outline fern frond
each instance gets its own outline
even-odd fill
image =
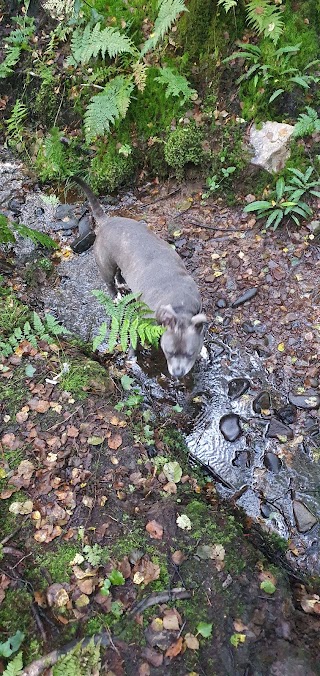
[[[23,224],[18,224],[14,223],[14,228],[21,236],[25,238],[29,238],[34,244],[39,244],[47,248],[56,249],[58,248],[58,244],[48,235],[28,227]]]
[[[238,3],[237,4],[237,0],[218,0],[218,6],[220,6],[222,5],[226,13],[228,13],[230,9],[232,9],[236,7]]]
[[[100,327],[98,333],[93,340],[93,351],[97,350],[98,347],[105,341],[107,332],[107,323],[103,322]]]
[[[249,0],[247,11],[247,19],[248,23],[258,34],[262,34],[266,37],[269,37],[276,44],[283,31],[284,22],[281,17],[281,14],[277,6],[270,0]]]
[[[26,107],[19,98],[17,99],[11,113],[11,115],[6,122],[7,127],[9,136],[17,136],[20,138],[22,135],[24,119],[27,117],[28,111]]]
[[[169,67],[159,68],[159,76],[154,78],[158,82],[166,86],[166,90],[165,97],[167,98],[170,96],[181,97],[181,105],[187,101],[191,99],[197,98],[197,91],[191,88],[187,79],[183,76],[176,73]]]
[[[317,111],[307,105],[306,109],[308,113],[301,113],[298,118],[297,122],[295,125],[293,133],[295,137],[299,137],[308,136],[316,132],[320,132],[320,119],[318,116]]]
[[[159,13],[155,22],[153,31],[150,37],[146,42],[143,47],[141,54],[143,56],[148,52],[156,47],[160,40],[162,40],[165,35],[169,30],[181,13],[188,10],[183,0],[159,0]]]
[[[22,673],[23,669],[22,652],[19,652],[8,664],[5,670],[4,671],[2,676],[20,676]]]
[[[85,132],[87,143],[89,143],[98,136],[102,135],[110,130],[110,124],[114,124],[115,120],[120,118],[124,118],[130,103],[131,97],[131,93],[134,87],[132,81],[122,76],[117,76],[107,84],[103,92],[91,98],[90,103],[85,114]]]
[[[103,59],[107,53],[110,58],[126,52],[132,53],[134,50],[134,46],[130,38],[122,34],[116,29],[111,27],[107,27],[101,31],[99,22],[92,29],[88,23],[84,30],[78,28],[74,31],[71,42],[71,51],[72,55],[67,61],[67,65],[77,65],[78,63],[85,64],[89,62],[92,57],[97,57],[100,52]]]
[[[60,324],[58,322],[54,316],[47,312],[45,314],[45,320],[46,328],[51,335],[53,336],[66,335],[70,335],[70,331]]]
[[[8,219],[4,214],[0,214],[0,244],[14,243],[15,239],[14,235],[9,227],[8,223],[9,223]]]
[[[136,85],[139,91],[143,92],[145,88],[146,84],[147,74],[148,69],[147,65],[139,61],[136,61],[132,66],[133,77]]]
[[[10,46],[7,53],[6,57],[0,65],[0,79],[6,78],[13,73],[13,68],[19,60],[22,51],[20,46]]]
[[[33,312],[33,325],[35,330],[39,336],[43,336],[41,335],[45,333],[45,327],[39,315],[35,312]]]

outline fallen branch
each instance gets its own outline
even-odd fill
[[[185,589],[181,588],[175,588],[175,589],[153,594],[134,605],[129,612],[128,615],[133,617],[136,615],[141,613],[149,607],[158,604],[165,603],[169,601],[181,599],[188,599],[192,596],[191,592]]]
[[[57,663],[59,659],[71,652],[77,645],[81,644],[82,649],[85,647],[93,640],[96,645],[98,642],[104,647],[110,646],[112,642],[108,633],[106,631],[91,637],[88,637],[82,640],[75,640],[67,644],[60,649],[53,650],[53,651],[33,662],[22,671],[21,676],[41,676],[44,670],[53,666]]]

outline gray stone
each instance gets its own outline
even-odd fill
[[[290,403],[299,408],[310,410],[320,408],[320,394],[314,390],[308,390],[304,394],[298,395],[293,394],[295,393],[290,392],[288,398]]]
[[[232,442],[236,440],[242,434],[242,430],[240,424],[240,419],[238,415],[233,413],[231,413],[222,417],[219,424],[220,430],[222,434],[227,441]]]
[[[293,432],[291,428],[279,421],[275,418],[271,418],[270,422],[266,436],[268,438],[276,438],[282,442],[293,439]]]
[[[301,502],[297,500],[293,500],[293,511],[298,531],[301,533],[305,533],[309,531],[316,524],[318,520],[306,506]]]
[[[280,171],[284,166],[286,161],[290,155],[290,151],[288,147],[288,143],[293,132],[294,126],[282,123],[268,121],[263,124],[261,129],[257,129],[255,125],[252,126],[250,133],[250,143],[254,149],[255,154],[251,161],[252,164],[259,166],[263,168],[271,173]]]

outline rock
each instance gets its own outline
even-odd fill
[[[228,396],[233,400],[238,398],[248,390],[250,386],[250,381],[245,378],[235,378],[228,383]]]
[[[272,513],[272,509],[270,505],[268,503],[262,502],[260,508],[261,515],[265,518],[269,518],[270,514]]]
[[[263,391],[258,394],[258,396],[254,399],[253,404],[253,409],[256,414],[260,414],[264,410],[269,410],[271,406],[271,399],[270,395],[267,391]]]
[[[250,334],[255,333],[256,329],[255,328],[252,324],[248,322],[244,322],[242,325],[242,328],[244,332]]]
[[[274,473],[278,473],[280,470],[282,466],[282,462],[280,458],[275,454],[271,452],[267,452],[264,457],[264,464],[266,468],[270,471]]]
[[[216,301],[216,307],[219,307],[217,308],[222,309],[227,307],[227,303],[225,299],[223,298],[221,298]]]
[[[252,126],[250,132],[250,143],[254,149],[255,153],[254,157],[251,159],[251,163],[263,168],[271,173],[280,171],[284,166],[286,161],[290,155],[290,151],[288,147],[288,143],[293,132],[294,126],[282,123],[268,121],[263,124],[261,129],[257,129],[255,125]]]
[[[71,247],[74,252],[79,254],[84,252],[90,248],[94,243],[96,237],[95,233],[91,230],[85,234],[81,235],[77,238],[71,243]]]
[[[302,394],[297,395],[291,392],[289,394],[288,398],[290,403],[298,408],[307,409],[307,410],[316,409],[320,408],[320,394],[314,390],[309,390]]]
[[[59,220],[66,218],[74,217],[73,209],[72,205],[66,204],[61,204],[57,206],[55,213],[55,218]]]
[[[241,436],[242,432],[240,424],[240,418],[237,414],[231,413],[227,414],[220,419],[219,427],[222,434],[227,441],[232,442]]]
[[[249,468],[251,465],[251,455],[249,451],[240,451],[242,452],[237,452],[233,460],[232,461],[232,465],[243,470]]]
[[[92,229],[91,224],[90,217],[87,215],[83,215],[79,220],[78,224],[78,228],[79,236],[88,234],[88,233],[93,231],[93,227]]]
[[[54,231],[60,231],[71,230],[77,227],[78,227],[78,220],[75,218],[71,218],[67,217],[62,220],[58,220],[52,223],[52,227]]]
[[[298,531],[302,533],[308,532],[318,521],[316,517],[312,513],[303,503],[297,500],[293,500],[293,511]]]
[[[258,291],[258,287],[252,287],[254,288],[250,288],[246,291],[233,302],[231,306],[232,308],[236,308],[241,305],[250,300],[256,295]]]
[[[266,436],[268,438],[276,438],[283,443],[289,440],[293,439],[293,432],[291,428],[279,421],[275,418],[271,418],[270,422]]]
[[[285,424],[291,424],[295,422],[296,418],[296,410],[294,406],[290,404],[288,404],[284,406],[277,410],[277,414],[281,421]]]

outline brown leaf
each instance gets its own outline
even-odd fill
[[[150,676],[150,668],[148,663],[146,661],[139,666],[139,676]]]
[[[23,409],[16,414],[16,421],[20,424],[26,421],[28,418],[29,412],[28,414],[29,407],[24,407],[28,410],[23,410]]]
[[[42,414],[48,411],[50,407],[50,402],[46,400],[42,400],[37,398],[34,398],[28,401],[28,405],[30,409]]]
[[[146,529],[150,536],[154,539],[156,539],[161,540],[163,536],[163,529],[162,525],[157,522],[156,520],[152,520],[146,525]]]
[[[195,636],[191,633],[187,633],[184,638],[187,649],[188,648],[192,650],[198,650],[199,648],[199,642],[196,636]]]
[[[134,566],[133,573],[142,575],[142,581],[139,577],[139,583],[143,582],[146,585],[155,580],[159,579],[160,575],[160,566],[151,562],[148,557],[143,557],[139,562],[139,563]]]
[[[181,636],[178,640],[169,646],[165,654],[165,656],[170,658],[171,659],[181,653],[183,646],[183,639]]]
[[[179,623],[178,618],[172,609],[168,611],[167,611],[163,619],[163,626],[165,630],[179,631]]]
[[[121,446],[122,442],[122,437],[120,434],[116,434],[114,435],[109,437],[108,442],[109,449],[116,450]]]
[[[152,666],[157,667],[161,666],[163,662],[163,654],[150,647],[145,647],[141,652],[141,654],[142,658],[146,659]]]
[[[74,438],[78,437],[79,433],[79,429],[78,429],[74,426],[68,426],[67,431],[67,436],[73,438]]]
[[[180,566],[186,559],[187,558],[184,553],[180,550],[176,550],[172,555],[172,557],[171,557],[174,564]]]

